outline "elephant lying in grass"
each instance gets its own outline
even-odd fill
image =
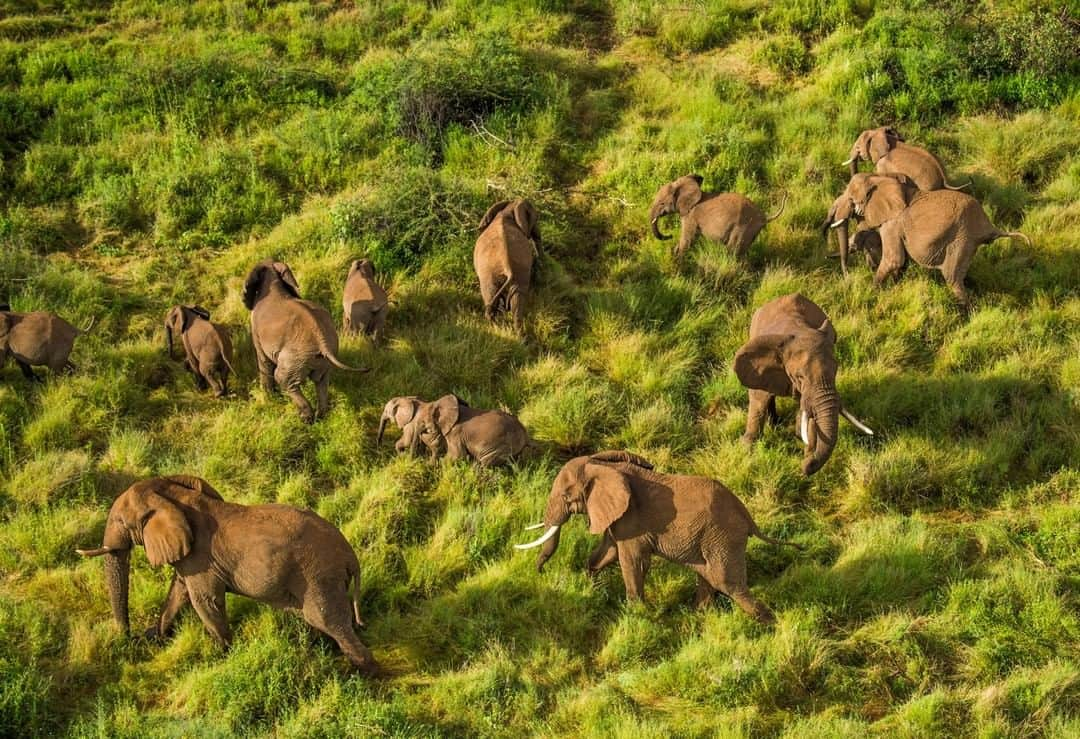
[[[908,144],[891,126],[863,131],[852,146],[849,159],[842,164],[849,166],[851,176],[857,173],[860,160],[868,160],[874,163],[876,174],[907,176],[920,190],[931,191],[944,189],[957,190],[965,188],[972,183],[959,186],[954,186],[948,183],[941,163],[935,156],[923,148]]]
[[[704,179],[699,175],[691,174],[664,185],[657,191],[649,212],[651,227],[656,238],[666,240],[671,238],[659,230],[659,219],[677,211],[682,219],[680,238],[674,252],[678,258],[691,246],[699,231],[708,239],[725,244],[738,256],[742,256],[765,224],[781,216],[786,202],[786,193],[778,211],[768,218],[759,207],[742,195],[735,193],[703,193],[700,186]]]
[[[401,436],[395,444],[395,449],[400,453],[408,451],[415,452],[417,437],[416,425],[414,419],[421,405],[427,403],[417,396],[400,396],[390,399],[385,405],[380,420],[377,436],[377,445],[381,443],[387,424],[392,423],[402,431]]]
[[[834,355],[836,335],[831,323],[820,307],[800,294],[791,294],[770,301],[754,312],[750,328],[750,340],[735,353],[734,370],[741,383],[749,389],[749,404],[744,442],[752,444],[761,433],[767,413],[775,423],[777,417],[775,399],[778,395],[799,398],[799,411],[796,423],[796,431],[806,447],[801,469],[804,475],[813,474],[828,460],[837,442],[838,418],[841,414],[863,432],[872,435],[872,431],[843,407],[836,389],[837,364]]]
[[[41,378],[33,372],[32,366],[46,366],[55,374],[77,370],[69,358],[75,338],[90,332],[96,320],[92,318],[86,328],[79,329],[53,313],[41,311],[25,313],[13,312],[8,304],[0,304],[0,369],[5,365],[9,356],[14,358],[24,377],[35,382],[42,382]]]
[[[227,332],[222,326],[210,322],[210,313],[203,308],[196,306],[177,305],[170,310],[165,321],[166,345],[168,356],[173,358],[173,342],[175,333],[180,335],[185,354],[185,365],[195,378],[196,385],[201,391],[209,385],[218,397],[225,397],[228,392],[228,375],[235,372],[232,366],[232,345]]]
[[[486,317],[491,320],[504,311],[512,316],[515,329],[520,334],[523,328],[524,303],[528,300],[536,267],[542,255],[542,241],[538,225],[539,215],[535,207],[528,200],[519,199],[511,201],[500,201],[490,207],[480,222],[481,233],[474,248],[474,267],[479,281]]]
[[[374,264],[368,259],[359,259],[352,262],[343,291],[343,333],[347,335],[357,333],[363,333],[371,338],[373,343],[378,344],[382,334],[388,312],[389,300],[385,291],[375,280]]]
[[[485,467],[502,463],[519,457],[531,443],[527,431],[514,416],[498,410],[475,410],[455,395],[446,395],[436,401],[421,404],[413,422],[416,428],[411,448],[416,451],[418,441],[422,441],[428,449],[432,460],[436,459],[445,445],[446,455],[453,460],[473,459]]]
[[[748,614],[764,624],[775,620],[771,611],[751,595],[747,583],[745,553],[747,540],[751,535],[773,544],[798,545],[764,536],[740,500],[719,482],[704,477],[660,474],[645,459],[623,451],[608,451],[567,461],[554,480],[542,524],[546,532],[533,542],[516,546],[519,550],[542,546],[536,565],[539,571],[558,548],[560,530],[574,512],[587,514],[590,533],[604,536],[589,558],[588,569],[592,574],[619,560],[628,600],[644,599],[644,583],[653,554],[687,566],[698,574],[697,607],[707,606],[717,591],[724,593]]]
[[[212,486],[198,477],[174,476],[143,480],[132,485],[114,501],[107,520],[102,547],[76,551],[84,557],[105,556],[106,580],[113,616],[126,635],[129,631],[128,601],[130,554],[133,545],[142,544],[151,566],[172,565],[174,572],[171,587],[156,624],[147,631],[147,637],[167,636],[178,614],[190,603],[214,639],[226,649],[232,640],[225,607],[226,592],[240,594],[282,609],[299,610],[307,623],[334,639],[354,667],[369,674],[378,670],[372,654],[354,633],[353,625],[362,626],[359,609],[359,563],[347,539],[332,525],[312,512],[277,504],[246,506],[226,503]]]

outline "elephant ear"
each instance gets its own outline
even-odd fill
[[[820,333],[824,334],[831,345],[834,345],[837,339],[837,335],[830,319],[826,317],[822,324],[817,329]]]
[[[162,478],[162,479],[197,492],[208,497],[223,501],[223,499],[219,492],[206,481],[198,477],[186,475],[173,475]]]
[[[167,315],[165,322],[166,327],[176,332],[181,332],[186,328],[184,315],[185,313],[182,306],[177,305],[172,308]]]
[[[183,558],[190,552],[193,542],[193,535],[190,527],[180,508],[164,497],[156,493],[150,492],[146,494],[145,503],[149,509],[142,517],[142,537],[148,559],[151,565],[158,566],[175,562]]]
[[[246,308],[250,310],[254,308],[255,302],[265,277],[268,265],[264,263],[260,263],[253,268],[245,280],[243,295],[243,302]]]
[[[679,183],[676,196],[676,206],[680,214],[685,215],[691,209],[699,203],[702,197],[701,185],[703,181],[703,177],[697,174],[693,174],[682,178]]]
[[[867,225],[875,228],[897,216],[907,207],[912,191],[910,187],[896,178],[890,177],[880,177],[875,179],[874,183],[868,188],[864,205],[864,217]]]
[[[869,150],[872,161],[876,162],[879,159],[886,156],[895,145],[896,139],[890,135],[891,128],[879,128],[872,132],[869,138]]]
[[[625,476],[617,470],[604,464],[586,464],[585,469],[587,498],[586,499],[586,508],[589,520],[590,532],[594,534],[601,534],[623,516],[629,507],[631,496],[631,490]]]
[[[510,200],[504,200],[496,203],[489,207],[482,219],[479,226],[480,230],[486,229],[492,222],[498,214],[510,204]]]
[[[391,414],[395,423],[399,428],[403,428],[414,419],[419,407],[420,402],[418,398],[414,396],[397,398],[393,403]]]
[[[739,349],[734,359],[734,370],[741,383],[748,388],[766,391],[774,395],[788,396],[792,394],[792,386],[784,366],[781,352],[784,346],[794,336],[778,334],[766,334],[750,340]]]
[[[444,436],[448,434],[453,427],[458,422],[460,411],[460,399],[455,395],[450,394],[442,397],[433,404],[433,417],[440,430]]]
[[[515,204],[513,212],[515,220],[518,226],[527,236],[532,237],[533,233],[535,232],[538,220],[538,213],[534,206],[527,200],[522,199]]]
[[[273,262],[273,268],[278,275],[286,289],[293,297],[300,298],[299,285],[289,266],[282,262]]]
[[[596,453],[590,457],[590,461],[605,463],[627,463],[650,470],[655,469],[652,464],[640,456],[621,450],[613,450]]]

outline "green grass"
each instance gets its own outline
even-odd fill
[[[785,736],[1076,736],[1080,731],[1080,214],[1080,77],[1076,8],[1059,1],[581,0],[307,3],[0,0],[0,301],[98,326],[75,344],[76,373],[31,388],[13,365],[0,369],[0,734],[94,736]],[[122,640],[111,623],[100,562],[79,560],[73,548],[98,543],[112,497],[143,476],[181,472],[207,477],[228,500],[309,506],[341,528],[361,558],[364,638],[393,676],[374,683],[350,674],[335,647],[292,616],[237,597],[228,602],[236,642],[223,655],[190,612],[164,645]],[[538,518],[557,468],[570,455],[615,446],[641,453],[666,471],[711,475],[732,487],[768,533],[800,541],[805,552],[750,544],[750,584],[779,620],[766,629],[725,604],[694,612],[692,574],[658,561],[648,579],[649,604],[628,607],[616,568],[591,581],[582,568],[595,539],[576,521],[543,574],[511,547]],[[940,155],[953,182],[968,181],[996,225],[1028,233],[1034,244],[1002,240],[980,249],[969,271],[973,310],[962,316],[939,277],[915,266],[883,292],[860,264],[843,280],[816,227],[848,175],[840,163],[860,129],[888,123]],[[395,300],[384,347],[345,339],[343,359],[373,368],[364,376],[334,375],[329,418],[305,427],[284,399],[260,392],[240,287],[251,264],[269,255],[290,262],[304,293],[340,316],[339,295],[349,261],[370,255]],[[878,433],[870,439],[843,425],[835,455],[812,479],[801,478],[790,400],[778,402],[783,422],[749,451],[741,445],[747,396],[729,367],[757,305],[796,289],[822,305],[837,327],[840,395]],[[517,413],[542,449],[534,459],[497,471],[397,457],[373,438],[382,404],[392,395],[450,393]],[[484,320],[470,260],[478,221],[491,201],[520,196],[538,204],[547,254],[524,340]],[[699,242],[680,265],[648,231],[646,210],[658,184],[695,171],[710,190],[740,190],[771,214],[787,193],[786,212],[763,230],[744,261]],[[196,391],[188,374],[163,354],[162,317],[179,301],[201,303],[232,330],[239,376],[227,402]],[[166,591],[169,575],[134,555],[131,599],[133,629],[146,628]]]

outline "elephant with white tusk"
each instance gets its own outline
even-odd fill
[[[846,277],[849,248],[848,219],[857,219],[858,230],[877,229],[896,212],[903,209],[919,194],[919,190],[910,179],[902,175],[877,175],[860,173],[853,176],[848,187],[834,202],[820,228],[827,241],[830,230],[836,230],[842,272]],[[852,194],[852,183],[859,183],[859,187],[873,189],[877,196],[871,201],[854,201]],[[861,239],[855,239],[855,247],[863,243]]]
[[[905,139],[891,127],[881,127],[863,131],[852,146],[849,159],[843,163],[853,175],[857,173],[860,160],[871,161],[875,166],[875,173],[883,175],[902,175],[908,177],[920,190],[931,191],[944,189],[959,190],[970,186],[970,182],[960,186],[954,186],[948,183],[941,163],[935,156],[923,148],[905,143]]]
[[[377,445],[381,443],[387,425],[393,423],[402,431],[401,436],[395,444],[395,449],[400,453],[406,452],[415,453],[417,438],[417,430],[414,420],[419,409],[426,402],[417,396],[400,396],[391,399],[387,402],[381,416],[377,436]]]
[[[218,397],[225,397],[228,392],[228,375],[236,373],[231,364],[232,346],[228,333],[223,326],[211,322],[209,312],[198,306],[176,305],[169,311],[165,323],[166,345],[168,356],[172,359],[174,336],[179,334],[185,354],[185,366],[193,374],[197,387],[202,391],[209,385]]]
[[[821,308],[800,294],[790,294],[768,302],[752,314],[749,341],[737,351],[734,362],[734,370],[741,383],[749,389],[749,404],[744,442],[751,445],[761,433],[767,413],[775,423],[776,415],[775,396],[795,397],[800,401],[795,430],[806,447],[801,471],[806,475],[816,473],[832,454],[837,441],[838,419],[841,415],[867,435],[874,434],[868,427],[844,409],[836,389],[837,364],[834,355],[836,334],[830,321]]]
[[[47,366],[55,374],[74,371],[76,367],[69,359],[76,338],[90,332],[96,320],[92,318],[86,328],[80,330],[53,313],[41,311],[25,313],[11,311],[9,304],[1,304],[0,309],[0,369],[5,365],[9,356],[14,359],[25,378],[33,382],[42,382],[41,378],[33,372],[32,366]]]

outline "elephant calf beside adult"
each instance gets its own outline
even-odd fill
[[[473,459],[482,466],[487,467],[518,458],[530,444],[528,433],[515,417],[502,411],[473,409],[455,395],[446,395],[436,401],[421,404],[414,418],[415,430],[413,450],[421,440],[429,450],[432,460],[436,459],[444,446],[449,458],[453,460]]]
[[[522,198],[511,201],[501,201],[491,206],[480,222],[481,233],[474,248],[474,267],[478,277],[486,316],[490,321],[504,311],[512,316],[515,329],[519,334],[523,328],[524,305],[530,294],[535,268],[542,254],[542,240],[538,226],[539,214],[531,202]]]
[[[225,397],[228,392],[228,375],[235,372],[232,366],[232,345],[227,331],[221,326],[210,322],[210,313],[199,306],[178,305],[169,310],[165,323],[167,355],[172,359],[174,335],[179,335],[185,354],[185,366],[193,375],[197,386],[201,391],[209,385],[218,397]]]
[[[751,444],[760,436],[767,414],[775,422],[777,418],[775,399],[778,395],[799,399],[799,411],[796,421],[796,431],[806,447],[801,470],[807,476],[819,470],[831,455],[837,442],[838,419],[841,415],[866,434],[873,435],[872,431],[843,407],[836,388],[837,364],[834,355],[836,334],[830,321],[821,308],[800,294],[789,294],[766,303],[752,315],[749,341],[737,351],[734,362],[734,370],[741,383],[749,389],[749,404],[744,442]]]
[[[849,166],[851,176],[857,173],[860,160],[867,160],[873,163],[877,174],[907,176],[919,190],[932,191],[944,189],[959,190],[969,186],[970,182],[960,186],[953,186],[947,182],[944,170],[939,160],[926,149],[905,143],[905,139],[891,127],[880,127],[863,131],[852,146],[849,159],[842,164]]]
[[[415,417],[418,411],[426,402],[417,396],[398,396],[390,399],[385,405],[380,420],[377,436],[377,445],[381,443],[387,425],[393,422],[401,431],[401,436],[395,444],[396,451],[400,453],[407,452],[415,453],[418,439]]]
[[[5,365],[9,356],[13,358],[26,379],[36,382],[43,381],[31,369],[35,366],[47,366],[54,374],[77,369],[69,358],[76,338],[89,332],[95,323],[93,318],[85,329],[79,329],[53,313],[42,311],[25,313],[11,311],[10,305],[3,303],[0,307],[0,369]]]

